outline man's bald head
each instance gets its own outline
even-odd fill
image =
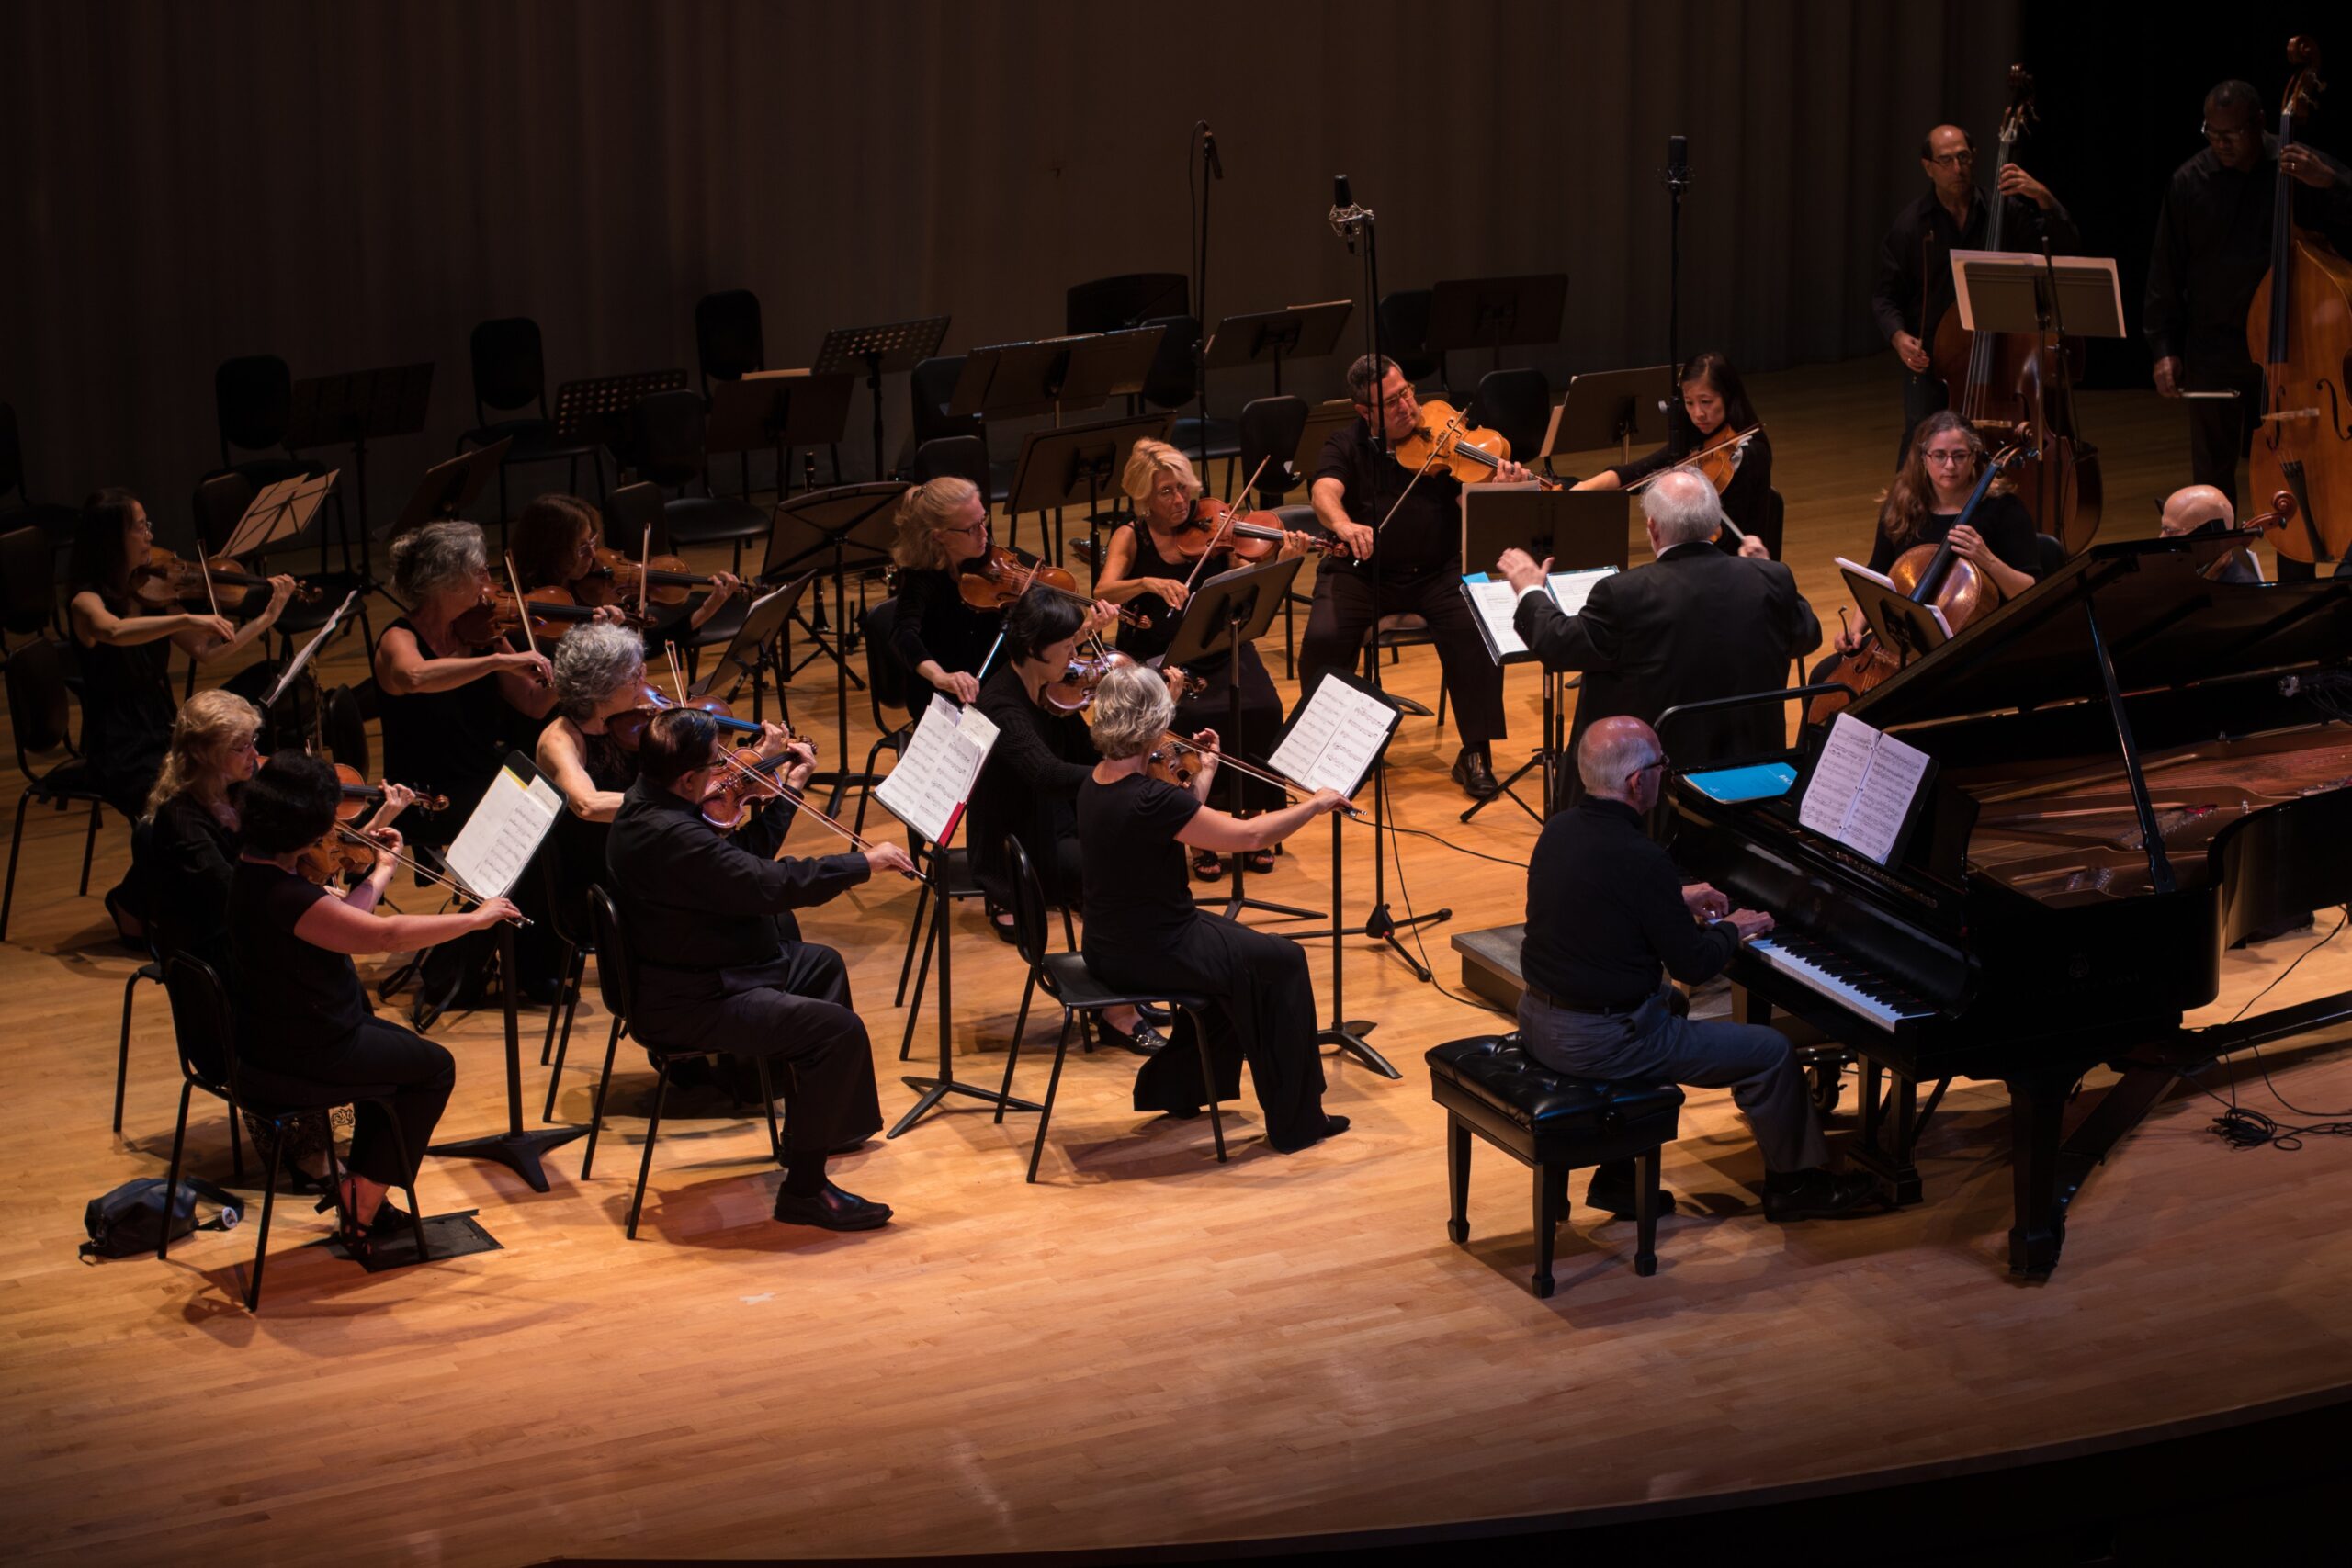
[[[1652,728],[1636,717],[1619,716],[1594,722],[1578,742],[1576,757],[1579,776],[1589,794],[1623,801],[1634,800],[1640,788],[1639,774],[1664,760],[1663,750]]]
[[[2233,528],[2236,525],[2233,508],[2226,496],[2216,487],[2197,483],[2176,491],[2165,501],[2160,519],[2160,534],[2170,538],[2188,535],[2209,523],[2219,522],[2222,528]]]

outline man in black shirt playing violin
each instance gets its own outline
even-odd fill
[[[1318,568],[1313,606],[1298,654],[1302,703],[1328,671],[1355,668],[1369,630],[1381,616],[1410,613],[1425,619],[1437,649],[1462,745],[1452,776],[1474,800],[1487,798],[1498,789],[1490,767],[1490,744],[1506,734],[1501,670],[1487,654],[1460,588],[1460,481],[1445,472],[1417,473],[1389,455],[1419,427],[1421,411],[1413,389],[1393,361],[1366,355],[1351,365],[1345,380],[1360,418],[1327,440],[1309,494],[1318,521],[1349,548],[1347,558],[1330,557]],[[1502,482],[1523,482],[1531,477],[1521,465],[1506,459],[1494,476]],[[1372,435],[1375,383],[1386,444],[1376,446]]]

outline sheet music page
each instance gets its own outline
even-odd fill
[[[1850,576],[1873,582],[1891,592],[1900,592],[1891,579],[1871,570],[1866,566],[1840,557],[1835,558],[1835,564]]]
[[[1344,687],[1344,682],[1327,680],[1317,689],[1314,698],[1298,716],[1287,735],[1268,759],[1269,769],[1303,784],[1327,748],[1339,724],[1338,707],[1322,701],[1323,692],[1333,687]]]
[[[563,807],[562,796],[544,776],[526,780],[510,768],[502,768],[445,855],[452,874],[470,892],[484,898],[506,896],[520,879]]]
[[[298,651],[261,705],[265,711],[277,702],[320,647],[334,633],[345,615],[357,602],[360,593],[356,589],[351,591],[313,637]]]
[[[1835,717],[1827,740],[1815,762],[1799,806],[1800,826],[1842,843],[1846,823],[1869,767],[1871,751],[1882,732],[1841,712]]]
[[[1617,569],[1612,566],[1549,574],[1546,585],[1555,602],[1564,614],[1572,616],[1581,614],[1595,585],[1603,579],[1615,573]]]
[[[1927,754],[1842,712],[1834,720],[1828,739],[1816,761],[1800,804],[1799,819],[1801,826],[1844,844],[1884,865],[1891,856],[1928,768]]]
[[[975,707],[960,709],[944,695],[934,695],[903,756],[875,790],[875,799],[928,840],[944,845],[952,836],[978,773],[997,738],[997,727]]]
[[[1319,684],[1296,726],[1269,761],[1270,767],[1309,790],[1329,788],[1351,796],[1359,788],[1399,717],[1394,708],[1342,681],[1328,678]]]
[[[1513,619],[1520,592],[1506,580],[1488,578],[1483,575],[1464,578],[1464,591],[1499,656],[1526,652],[1527,646],[1515,631]]]

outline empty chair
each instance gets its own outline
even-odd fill
[[[1310,412],[1303,398],[1287,394],[1253,400],[1243,408],[1238,425],[1237,441],[1242,475],[1257,474],[1255,506],[1280,506],[1292,490],[1311,481],[1313,475],[1296,473],[1293,467]]]
[[[669,539],[678,547],[725,542],[733,547],[733,570],[741,572],[744,543],[768,537],[771,510],[741,500],[712,496],[707,481],[705,440],[707,414],[703,398],[690,390],[654,393],[639,403],[633,414],[634,456],[639,479],[682,492],[663,508]],[[699,484],[704,494],[688,493]]]
[[[0,657],[5,657],[8,637],[39,636],[56,627],[59,610],[54,571],[55,551],[51,538],[40,526],[31,525],[12,528],[0,536]]]
[[[1475,423],[1498,431],[1509,443],[1512,458],[1533,467],[1549,423],[1551,405],[1547,378],[1539,368],[1522,367],[1490,371],[1479,380],[1475,407]]]
[[[695,315],[698,367],[706,395],[713,379],[739,380],[746,372],[766,368],[760,305],[756,296],[747,289],[730,289],[706,294],[696,304]]]
[[[1152,319],[1141,324],[1167,328],[1145,378],[1142,396],[1148,407],[1174,410],[1193,402],[1201,386],[1195,355],[1201,334],[1200,322],[1187,314]],[[1198,415],[1178,417],[1167,439],[1202,466],[1201,479],[1206,483],[1206,461],[1233,460],[1239,453],[1238,422],[1228,419],[1210,418],[1204,430]],[[1234,479],[1228,470],[1224,490],[1228,495]]]
[[[1427,347],[1434,291],[1423,288],[1395,290],[1383,297],[1380,305],[1380,333],[1383,352],[1396,362],[1408,382],[1418,386],[1442,372],[1442,357]]]
[[[513,440],[499,467],[500,520],[503,529],[509,516],[506,468],[515,466],[565,461],[568,468],[567,491],[578,492],[577,463],[583,456],[591,461],[600,499],[606,493],[600,446],[565,437],[560,432],[548,407],[541,333],[537,321],[525,316],[482,321],[469,334],[469,355],[477,425],[459,437],[458,451]],[[494,417],[533,409],[518,417]]]
[[[981,440],[985,450],[985,424],[978,415],[950,415],[947,410],[966,362],[966,355],[934,356],[920,361],[909,377],[911,416],[909,456],[932,440],[967,435]]]
[[[283,447],[291,422],[291,376],[285,360],[276,355],[251,355],[224,360],[215,370],[216,406],[221,468],[242,474],[258,489],[290,477],[316,475],[325,470]],[[233,455],[240,451],[261,455],[241,458]]]
[[[71,742],[65,644],[45,637],[17,649],[6,665],[6,687],[18,770],[28,781],[18,799],[5,886],[0,893],[0,940],[6,939],[27,811],[36,802],[61,809],[87,803],[89,814],[77,896],[86,896],[96,836],[107,796]],[[48,759],[47,769],[36,768],[35,759]]]
[[[967,435],[934,438],[921,445],[907,476],[911,483],[922,484],[933,479],[950,475],[964,478],[986,494],[991,482],[986,443],[978,436]]]
[[[11,404],[0,401],[0,531],[28,525],[40,529],[55,551],[62,551],[69,543],[79,511],[69,505],[33,500],[28,490],[17,412]]]

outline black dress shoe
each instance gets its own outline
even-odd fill
[[[778,1191],[773,1216],[779,1223],[805,1224],[834,1231],[857,1231],[876,1228],[888,1223],[893,1214],[890,1207],[865,1200],[828,1182],[819,1194],[804,1197]]]
[[[1794,1179],[1776,1187],[1769,1182],[1763,1198],[1766,1217],[1775,1223],[1846,1217],[1887,1207],[1880,1184],[1865,1171],[1835,1172],[1816,1168],[1798,1173]]]
[[[1605,1182],[1597,1176],[1587,1187],[1585,1197],[1587,1205],[1624,1222],[1637,1220],[1636,1191],[1632,1181]],[[1656,1217],[1662,1219],[1678,1213],[1675,1195],[1661,1186],[1655,1205]]]
[[[1269,1145],[1278,1152],[1284,1154],[1298,1152],[1347,1131],[1351,1123],[1347,1116],[1326,1114],[1320,1126],[1308,1132],[1295,1141],[1284,1141],[1269,1138]]]
[[[1485,755],[1466,750],[1459,754],[1452,772],[1453,780],[1473,799],[1485,800],[1498,794],[1499,787]]]
[[[1158,1055],[1167,1044],[1166,1037],[1140,1018],[1133,1032],[1122,1032],[1099,1020],[1100,1032],[1104,1041],[1141,1056],[1148,1057]]]

